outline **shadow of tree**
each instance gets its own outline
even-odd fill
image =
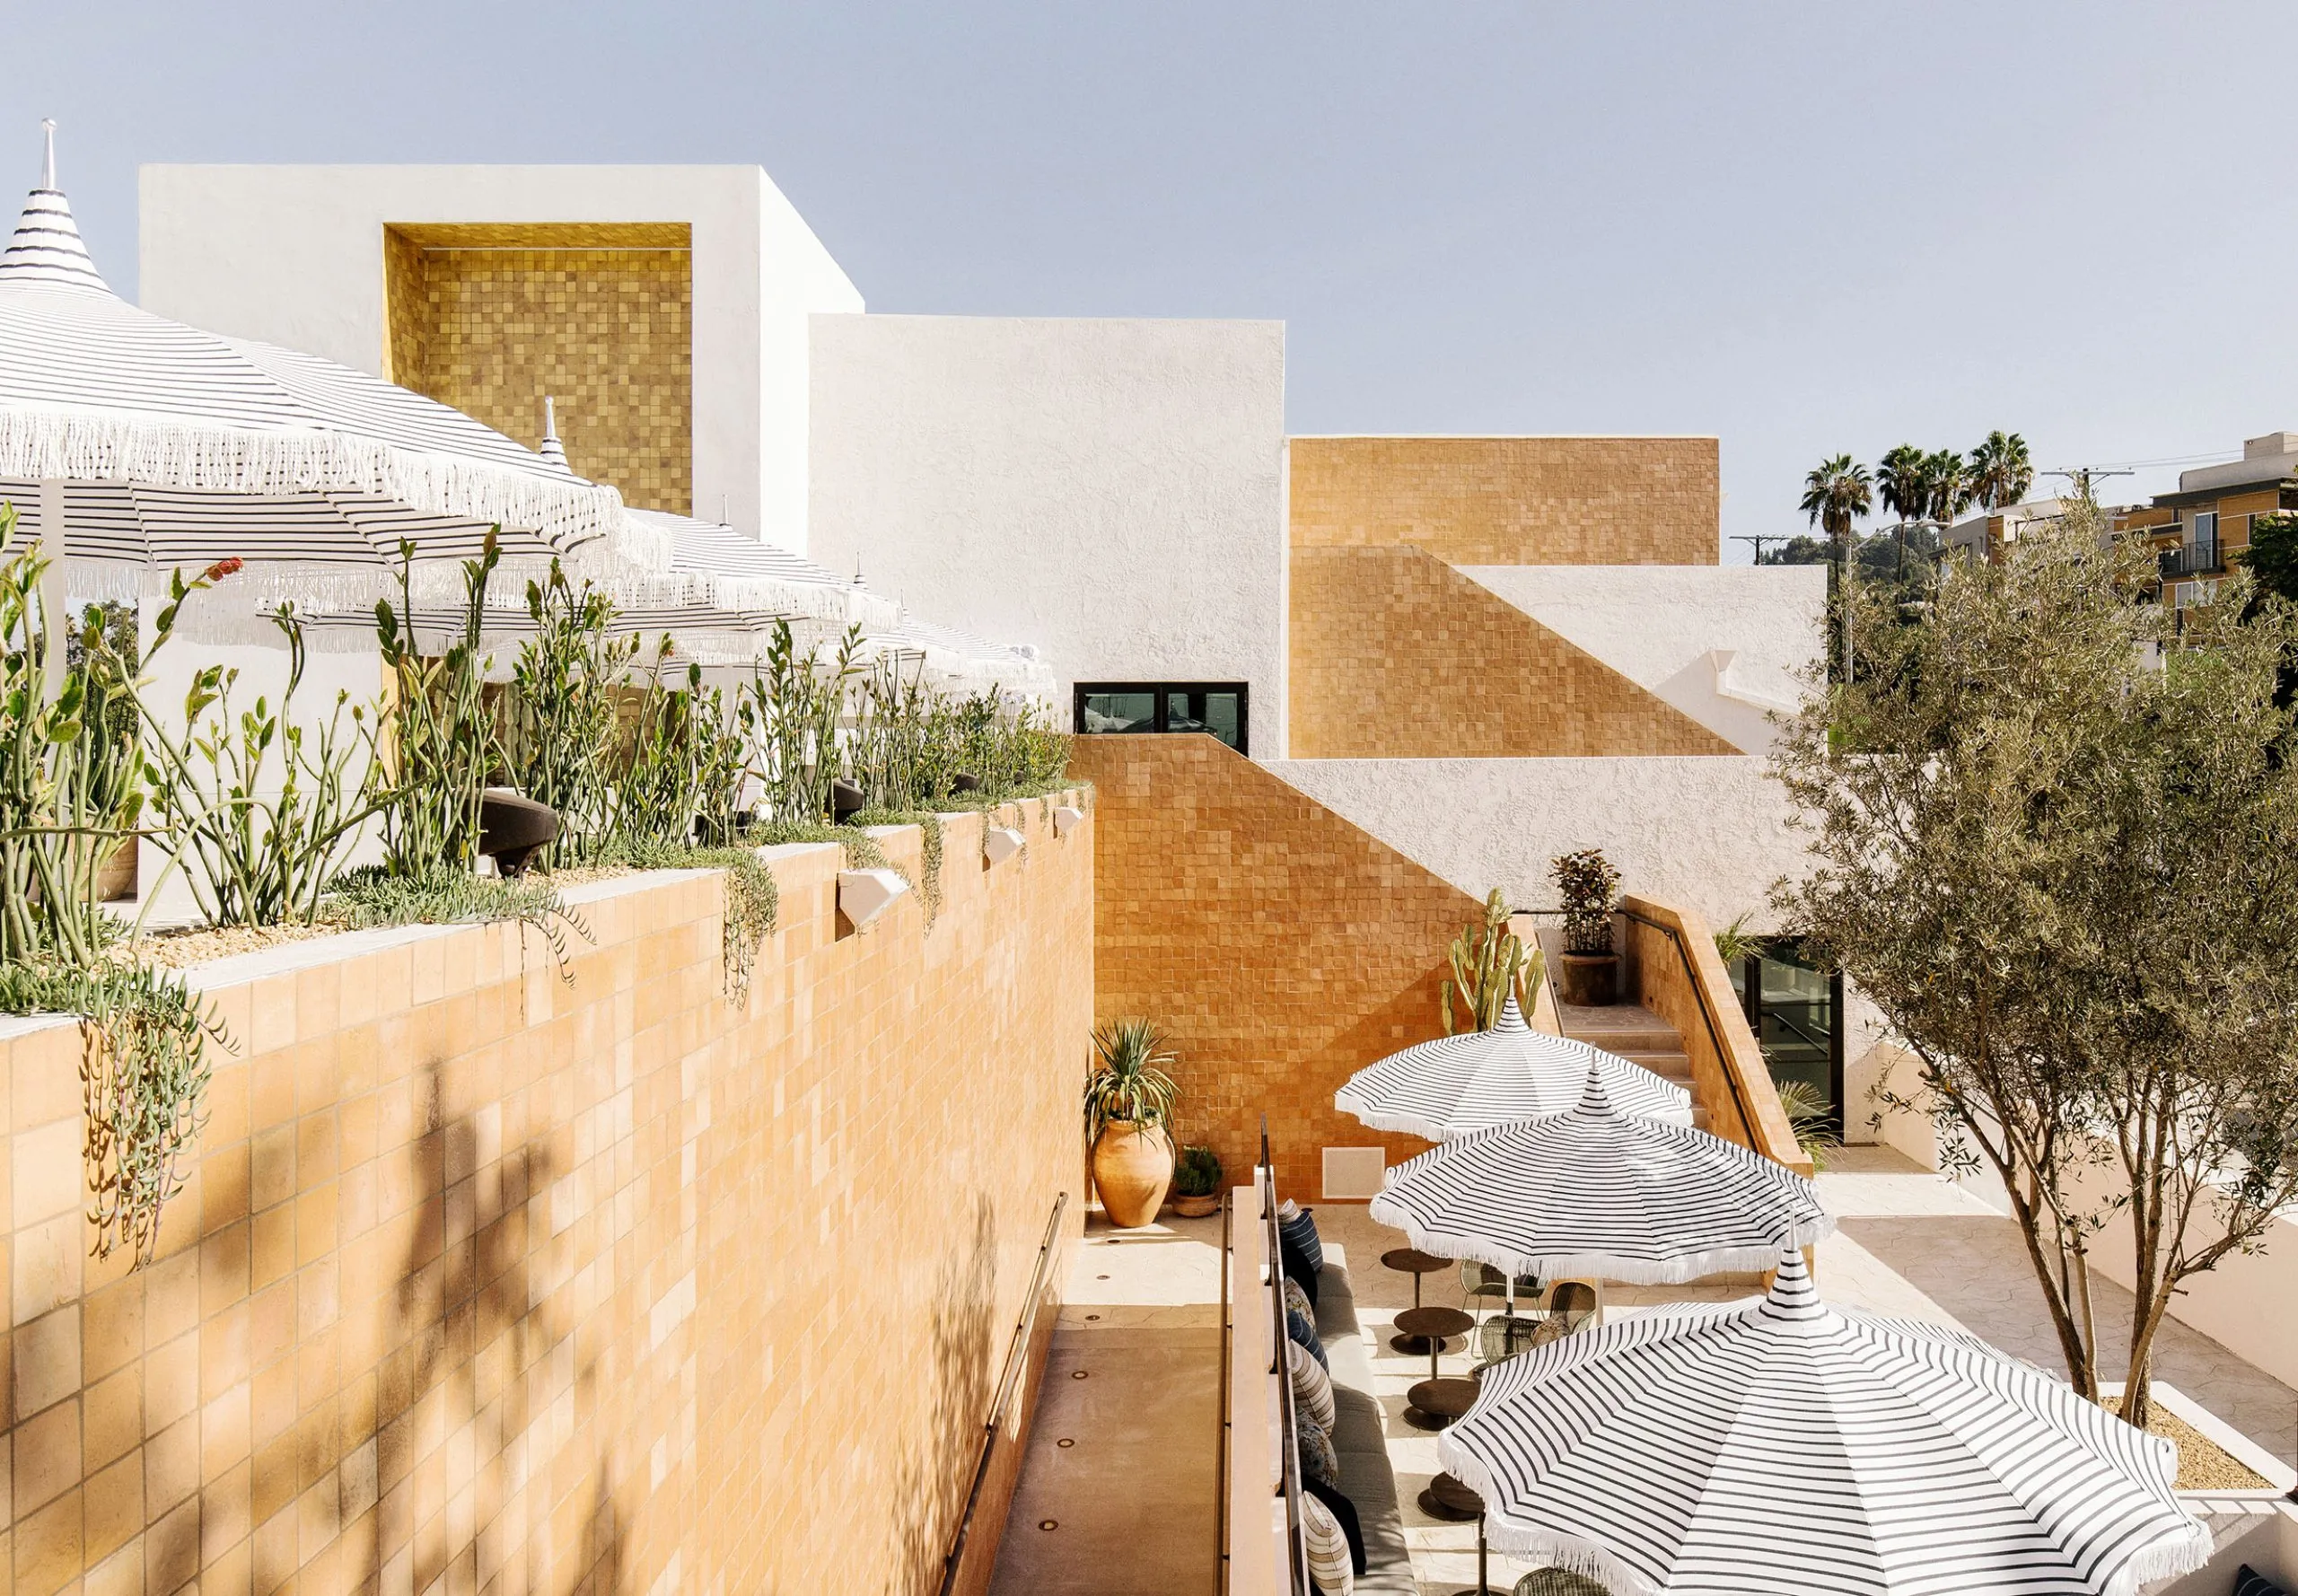
[[[930,1408],[926,1443],[902,1457],[897,1477],[891,1575],[886,1588],[910,1596],[939,1591],[946,1558],[969,1493],[994,1399],[997,1253],[994,1206],[987,1193],[975,1193],[970,1241],[939,1267],[928,1316]]]
[[[551,1190],[560,1172],[547,1145],[535,1138],[486,1159],[487,1127],[478,1114],[443,1120],[439,1064],[424,1066],[421,1112],[428,1132],[412,1146],[421,1192],[399,1280],[371,1434],[344,1438],[346,1459],[373,1440],[369,1490],[378,1496],[376,1531],[368,1538],[361,1591],[385,1589],[384,1568],[400,1552],[411,1561],[411,1589],[502,1589],[505,1564],[523,1568],[526,1591],[599,1596],[621,1591],[625,1530],[603,1423],[595,1357],[579,1355],[574,1329],[536,1287],[533,1233],[548,1224]],[[394,1516],[402,1544],[387,1548],[381,1533],[389,1494],[442,1452],[462,1460],[443,1469],[446,1495],[436,1528],[414,1519],[429,1503],[401,1507]],[[548,1504],[538,1510],[531,1493],[552,1489],[567,1451],[586,1453],[590,1508],[564,1546],[534,1539],[564,1529]],[[496,1489],[479,1488],[493,1469]]]

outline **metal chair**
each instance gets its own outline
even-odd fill
[[[1522,1576],[1513,1588],[1512,1596],[1607,1596],[1605,1586],[1558,1566],[1535,1570]]]

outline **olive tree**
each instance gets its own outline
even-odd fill
[[[2127,1218],[2136,1303],[2125,1363],[2125,1417],[2145,1424],[2151,1354],[2162,1317],[2182,1282],[2259,1244],[2275,1211],[2298,1195],[2298,723],[2276,692],[2277,669],[2298,653],[2294,612],[2237,576],[2179,627],[2153,596],[2153,557],[2141,544],[2108,538],[2096,508],[2081,504],[2053,527],[2031,528],[1993,565],[1958,561],[1915,625],[1865,627],[1859,670],[1785,725],[1773,764],[1807,828],[1811,873],[1776,891],[1784,916],[1871,998],[1917,1064],[1918,1090],[1879,1092],[1886,1110],[1930,1112],[1952,1168],[1991,1170],[2002,1179],[2077,1390],[2095,1399],[2107,1362],[2090,1295],[2090,1263],[2115,1217]]]

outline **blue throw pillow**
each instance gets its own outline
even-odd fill
[[[1283,1275],[1287,1281],[1295,1284],[1312,1306],[1318,1299],[1319,1277],[1317,1271],[1311,1267],[1304,1257],[1290,1246],[1283,1246],[1280,1260]]]
[[[1320,1240],[1311,1210],[1299,1208],[1290,1218],[1280,1218],[1279,1228],[1280,1242],[1286,1250],[1297,1253],[1311,1273],[1319,1273],[1324,1267]]]
[[[1317,1337],[1313,1326],[1297,1310],[1288,1309],[1286,1316],[1288,1336],[1313,1355],[1320,1365],[1329,1369],[1329,1358]]]
[[[2267,1578],[2246,1563],[2240,1566],[2232,1596],[2291,1596],[2285,1587]]]

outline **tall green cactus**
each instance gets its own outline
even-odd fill
[[[1487,899],[1482,925],[1470,927],[1453,939],[1449,951],[1452,975],[1442,983],[1442,1015],[1446,1035],[1458,1033],[1454,999],[1467,1010],[1472,1030],[1490,1030],[1497,1023],[1507,997],[1513,995],[1523,1011],[1532,1007],[1528,994],[1532,984],[1543,978],[1544,958],[1537,948],[1529,951],[1509,927],[1510,911],[1503,892],[1495,887]]]

